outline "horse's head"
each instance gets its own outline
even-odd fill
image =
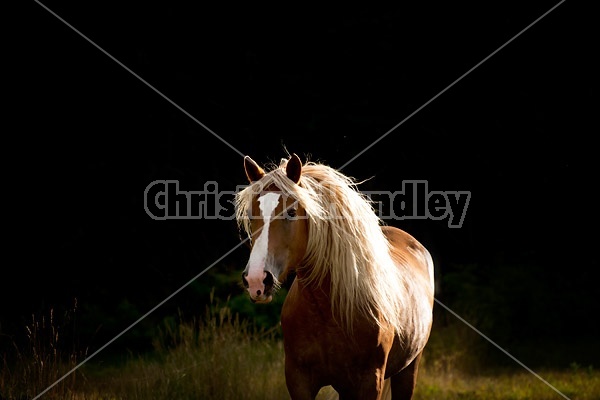
[[[269,303],[284,277],[301,262],[306,250],[308,228],[306,212],[297,200],[291,196],[289,191],[285,190],[272,181],[266,180],[265,185],[256,185],[260,189],[254,191],[243,212],[249,223],[247,226],[251,240],[251,253],[247,264],[242,274],[242,281],[249,294],[252,301],[258,303]],[[286,184],[297,185],[302,173],[302,164],[299,158],[294,153],[284,166]],[[247,177],[250,183],[260,182],[265,176],[264,170],[247,155],[244,159],[244,166]]]

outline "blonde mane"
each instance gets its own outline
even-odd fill
[[[307,211],[309,230],[307,249],[303,262],[297,268],[303,272],[302,278],[304,284],[319,286],[329,280],[333,315],[350,330],[357,314],[371,318],[383,328],[392,328],[402,336],[407,316],[406,309],[413,294],[409,280],[412,274],[405,273],[406,265],[396,266],[390,255],[389,243],[381,228],[382,221],[375,212],[368,198],[358,190],[356,182],[351,178],[326,165],[308,162],[303,166],[300,180],[297,185],[287,178],[285,170],[286,159],[260,179],[236,194],[236,216],[239,227],[250,233],[250,223],[247,213],[255,195],[273,184],[285,194],[294,198]]]

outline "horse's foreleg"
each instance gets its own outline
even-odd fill
[[[315,385],[311,378],[310,374],[302,370],[303,369],[294,368],[286,364],[285,370],[286,384],[291,400],[314,400],[319,392],[320,388]]]
[[[417,380],[418,368],[422,353],[420,353],[408,366],[394,376],[390,377],[391,383],[391,392],[393,400],[408,400],[412,399]]]
[[[338,391],[340,400],[390,400],[389,393],[390,385],[383,377],[383,369],[366,374],[358,375],[352,380],[352,384],[347,387],[334,388]]]

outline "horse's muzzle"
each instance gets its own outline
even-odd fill
[[[248,274],[245,270],[242,274],[242,281],[243,285],[247,290],[250,296],[250,300],[255,303],[269,303],[272,299],[274,289],[274,285],[275,279],[273,274],[269,271],[264,271],[264,277],[261,283],[255,284],[257,283],[252,284],[248,280]]]

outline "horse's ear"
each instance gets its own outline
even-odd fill
[[[250,183],[260,180],[265,174],[264,170],[252,159],[248,156],[244,156],[244,167],[246,175]]]
[[[302,163],[299,157],[294,153],[291,157],[286,166],[286,173],[287,177],[295,183],[298,183],[300,179],[302,171]]]

